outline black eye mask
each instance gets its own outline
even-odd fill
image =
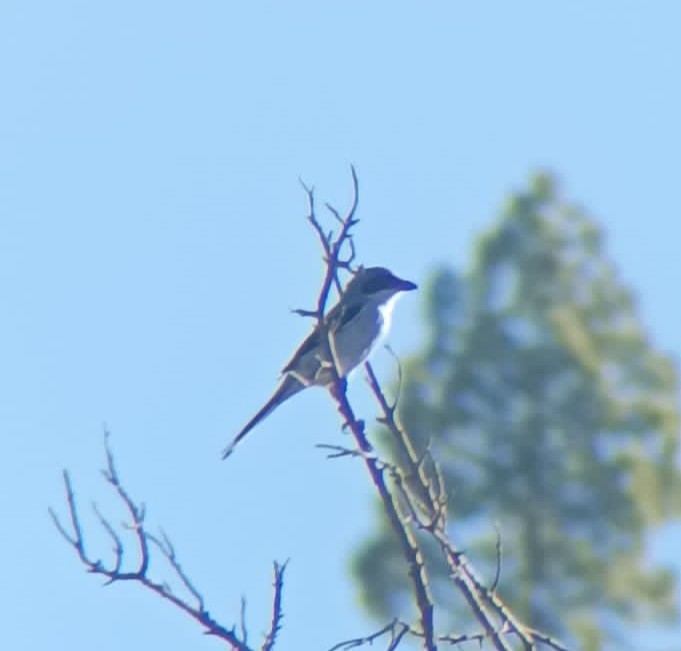
[[[382,290],[394,288],[395,284],[395,278],[390,272],[385,271],[374,275],[373,275],[365,281],[362,287],[364,293],[370,295]]]

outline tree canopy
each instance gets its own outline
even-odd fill
[[[422,351],[405,361],[399,406],[399,419],[421,453],[430,447],[443,473],[449,493],[450,526],[456,539],[492,583],[497,563],[497,540],[501,541],[499,593],[528,624],[580,640],[582,648],[595,650],[625,634],[630,624],[677,616],[673,575],[663,567],[650,567],[645,561],[645,537],[655,525],[681,512],[681,477],[677,465],[679,437],[678,387],[674,362],[651,343],[634,298],[606,252],[603,233],[585,211],[563,200],[551,175],[534,175],[527,190],[511,196],[495,225],[477,241],[469,268],[460,274],[444,266],[434,272],[426,290],[425,317],[430,336]],[[404,608],[406,579],[384,517],[375,533],[354,556],[353,567],[366,605],[379,616],[398,614]],[[431,561],[434,597],[452,613],[451,626],[463,628],[465,621],[450,591],[438,589],[448,570]]]

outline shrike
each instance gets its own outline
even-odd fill
[[[418,285],[397,277],[387,269],[380,267],[361,268],[348,284],[340,300],[324,317],[324,326],[317,325],[296,351],[290,361],[282,370],[282,379],[275,393],[242,429],[223,452],[222,459],[226,458],[242,438],[263,419],[282,403],[300,391],[310,386],[329,387],[334,379],[330,366],[334,363],[339,376],[343,378],[366,359],[390,328],[392,312],[396,301],[402,292],[414,290]],[[328,348],[322,338],[323,330],[328,337]],[[331,352],[330,361],[327,349]]]

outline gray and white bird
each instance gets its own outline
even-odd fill
[[[366,359],[379,342],[386,336],[390,327],[393,308],[398,297],[404,292],[416,289],[416,284],[399,278],[387,269],[380,267],[361,268],[349,282],[340,300],[325,316],[323,328],[318,324],[299,347],[282,371],[282,378],[276,392],[242,429],[223,452],[222,459],[230,455],[237,443],[276,408],[291,397],[309,386],[329,387],[333,380],[329,355],[325,354],[327,347],[322,339],[322,331],[326,330],[332,357],[339,375],[342,379]]]

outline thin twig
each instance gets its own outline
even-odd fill
[[[283,578],[288,562],[286,561],[282,564],[274,563],[273,569],[274,571],[272,612],[271,617],[270,627],[260,651],[272,651],[277,634],[280,629],[283,617],[282,604]]]
[[[405,520],[399,502],[389,489],[383,475],[384,467],[372,454],[372,447],[366,436],[364,422],[357,418],[347,398],[345,379],[340,377],[332,339],[325,327],[324,310],[330,289],[333,283],[341,294],[338,272],[342,269],[349,269],[355,255],[355,248],[351,238],[351,229],[358,221],[355,216],[359,197],[357,177],[352,167],[354,198],[349,212],[343,217],[334,209],[330,209],[340,226],[339,233],[334,237],[326,234],[315,214],[314,192],[307,187],[309,212],[308,220],[317,234],[326,266],[324,277],[317,299],[317,314],[324,359],[330,359],[331,382],[330,389],[345,427],[350,430],[384,506],[385,511],[402,549],[408,566],[424,636],[424,646],[429,651],[436,651],[433,617],[433,604],[429,589],[427,576],[422,554],[415,537]],[[349,257],[342,261],[340,254],[346,243],[350,251]],[[340,456],[347,456],[343,450]]]
[[[327,651],[346,651],[368,644],[373,645],[373,643],[381,637],[389,633],[391,637],[386,651],[393,651],[397,646],[403,637],[410,631],[410,627],[396,619],[377,631],[364,637],[360,637],[341,642],[332,647]]]
[[[247,603],[246,598],[242,595],[240,600],[239,621],[239,625],[243,642],[246,644],[248,643],[248,632],[246,622],[246,613]]]
[[[452,580],[459,590],[497,651],[512,651],[505,640],[498,634],[494,616],[486,599],[489,593],[480,589],[463,570],[463,554],[453,546],[446,533],[446,502],[441,494],[437,493],[438,487],[429,478],[406,432],[400,427],[395,418],[396,410],[388,401],[379,384],[371,365],[366,363],[365,368],[371,389],[375,396],[383,413],[381,422],[389,429],[400,449],[400,456],[407,466],[406,473],[418,486],[418,500],[424,506],[429,522],[423,521],[414,509],[411,514],[421,526],[427,529],[438,543],[450,568]],[[407,504],[413,504],[410,499]]]
[[[330,451],[325,458],[331,459],[345,457],[353,457],[364,456],[360,450],[348,448],[339,445],[329,444],[316,444],[315,447]]]
[[[493,593],[496,591],[499,581],[501,573],[502,552],[501,539],[501,535],[498,523],[495,523],[496,542],[495,546],[496,558],[496,567],[495,576],[490,589]]]
[[[93,505],[94,511],[100,524],[113,542],[113,559],[108,565],[98,559],[91,558],[86,551],[83,532],[72,484],[68,471],[63,472],[66,500],[70,521],[70,531],[65,527],[53,509],[48,510],[59,533],[74,550],[88,572],[107,578],[107,584],[128,581],[138,583],[174,605],[200,624],[204,629],[205,634],[214,636],[224,641],[235,651],[254,651],[247,642],[243,611],[241,623],[241,635],[237,634],[235,628],[226,628],[213,619],[205,607],[204,598],[181,566],[174,547],[168,536],[162,530],[160,536],[156,536],[147,531],[144,524],[145,508],[135,502],[121,482],[115,464],[113,454],[108,445],[108,432],[105,436],[106,468],[101,472],[125,507],[131,519],[132,524],[123,524],[124,528],[132,532],[137,544],[139,558],[135,571],[123,571],[124,547],[121,537],[105,516]],[[191,601],[175,595],[166,581],[156,581],[148,576],[151,554],[150,543],[161,552],[175,575],[190,595]],[[267,640],[267,651],[271,651],[282,617],[281,604],[285,563],[282,567],[275,564],[275,614]]]

